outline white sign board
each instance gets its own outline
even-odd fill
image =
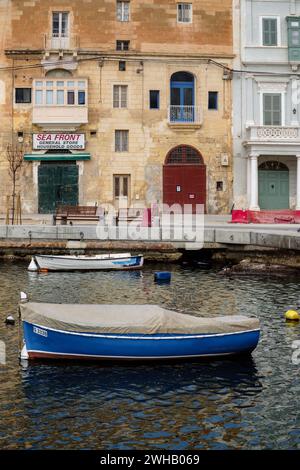
[[[36,150],[81,150],[85,149],[85,134],[60,133],[41,133],[39,134],[33,134],[33,149]]]

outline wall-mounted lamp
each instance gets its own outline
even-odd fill
[[[296,112],[296,108],[293,108],[293,111],[292,111],[294,115],[295,115],[297,111]]]
[[[223,69],[223,75],[222,79],[225,80],[232,80],[233,76],[232,70],[231,70],[227,67]]]

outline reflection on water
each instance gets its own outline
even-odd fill
[[[128,449],[161,448],[171,449],[300,448],[299,391],[299,367],[291,364],[292,340],[299,339],[300,325],[290,328],[283,320],[283,313],[287,307],[298,304],[297,279],[280,280],[251,278],[233,279],[220,277],[214,272],[171,266],[172,280],[170,285],[153,283],[154,270],[167,269],[164,265],[148,266],[141,272],[43,274],[27,273],[23,264],[0,264],[0,338],[6,342],[8,355],[7,365],[0,368],[0,443],[2,448],[45,448]],[[198,315],[214,315],[243,313],[260,315],[263,332],[259,346],[251,358],[205,362],[139,365],[51,364],[40,363],[24,368],[20,367],[17,359],[18,341],[18,327],[5,327],[3,321],[6,315],[14,311],[20,289],[27,291],[35,301],[59,302],[154,303]]]

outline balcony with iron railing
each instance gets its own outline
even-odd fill
[[[180,126],[201,126],[203,118],[202,113],[202,109],[198,106],[194,106],[190,105],[186,106],[182,105],[170,105],[168,109],[168,121],[169,125]]]

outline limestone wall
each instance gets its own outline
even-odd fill
[[[91,153],[91,161],[80,163],[80,181],[79,196],[81,204],[104,204],[113,202],[113,174],[129,174],[131,178],[131,202],[140,205],[162,200],[162,168],[168,151],[179,144],[193,145],[202,155],[207,168],[207,211],[211,213],[229,213],[232,201],[231,118],[231,80],[223,80],[223,68],[207,61],[208,57],[230,67],[232,55],[231,12],[231,1],[193,1],[193,23],[188,25],[176,24],[176,2],[169,0],[131,1],[131,21],[125,24],[115,21],[115,1],[74,0],[70,2],[60,0],[0,1],[0,35],[1,41],[0,64],[14,66],[14,72],[0,72],[0,109],[1,117],[0,140],[0,213],[4,213],[5,199],[9,186],[9,180],[5,158],[5,144],[20,131],[24,133],[24,139],[28,150],[32,151],[32,133],[41,131],[41,127],[32,125],[32,104],[14,104],[14,87],[32,87],[32,79],[45,77],[45,69],[39,65],[44,57],[43,35],[50,33],[51,11],[71,11],[71,32],[80,38],[77,54],[78,62],[72,76],[87,78],[89,86],[88,99],[89,124],[80,126],[76,131],[86,133],[86,151]],[[195,85],[195,105],[200,108],[203,116],[201,125],[172,126],[168,122],[168,109],[170,102],[170,79],[172,74],[179,71],[185,71],[194,75]],[[38,209],[37,163],[25,162],[21,172],[20,185],[24,213],[36,213]],[[128,109],[113,109],[113,88],[114,84],[128,84]],[[120,153],[114,151],[114,134],[116,129],[129,129],[129,151]],[[149,90],[160,90],[160,110],[149,110]],[[115,39],[130,39],[131,47],[129,53],[117,54],[115,50]],[[218,110],[208,110],[208,91],[219,92]],[[126,71],[121,73],[117,67],[120,59],[126,60]],[[223,166],[221,160],[223,153],[229,156],[229,166]],[[63,54],[61,61],[72,59],[72,51]],[[216,181],[223,181],[223,191],[216,191]],[[102,51],[101,60],[95,59],[94,51]]]
[[[232,0],[193,0],[193,22],[189,24],[177,24],[177,0],[131,0],[130,5],[130,22],[117,22],[116,15],[116,0],[24,0],[13,0],[12,17],[13,34],[10,40],[10,47],[15,48],[42,49],[44,45],[44,36],[49,34],[51,22],[52,11],[69,11],[71,15],[71,27],[72,35],[78,38],[80,48],[110,51],[115,51],[115,39],[130,39],[132,50],[155,53],[163,52],[172,53],[199,53],[220,55],[232,52],[232,30],[231,26],[232,8]]]

